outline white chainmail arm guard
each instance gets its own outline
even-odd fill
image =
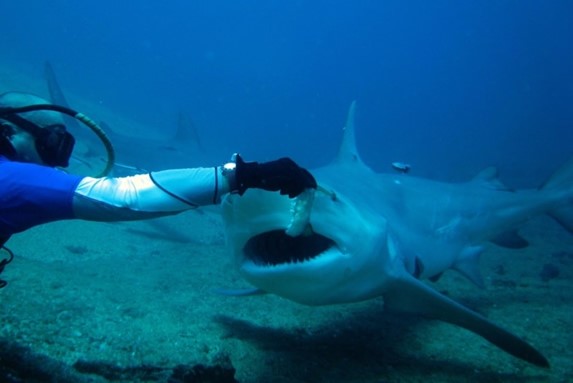
[[[224,176],[220,167],[169,170],[126,177],[114,178],[110,177],[100,178],[85,177],[80,183],[76,189],[74,197],[74,210],[77,218],[88,220],[103,221],[137,220],[174,214],[197,207],[219,203],[221,196],[230,191],[228,176]]]

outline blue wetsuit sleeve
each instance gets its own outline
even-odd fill
[[[69,174],[53,168],[34,164],[15,162],[0,157],[0,235],[10,235],[40,224],[59,220],[75,218],[73,208],[73,198],[75,189],[83,177]]]

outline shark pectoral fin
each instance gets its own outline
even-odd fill
[[[549,361],[537,350],[520,338],[489,321],[485,318],[439,293],[423,283],[406,274],[402,278],[398,278],[390,282],[388,291],[384,295],[384,308],[390,311],[419,314],[463,327],[481,336],[493,344],[512,355],[540,367],[549,367]]]
[[[561,209],[550,212],[550,216],[556,220],[560,225],[570,233],[573,234],[573,207],[569,207],[561,208]]]
[[[489,241],[499,246],[511,249],[521,249],[525,248],[529,246],[529,242],[520,235],[517,230],[510,230],[499,235],[491,240]]]
[[[220,288],[214,290],[214,293],[221,295],[229,296],[242,297],[247,296],[262,295],[266,294],[266,292],[260,289],[256,288],[234,289],[226,289]]]
[[[441,273],[440,273],[429,278],[428,279],[432,282],[438,282],[441,277],[442,277],[443,273],[442,271]]]

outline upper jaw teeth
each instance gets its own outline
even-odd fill
[[[336,243],[330,238],[314,232],[308,224],[302,234],[295,237],[291,237],[285,233],[284,229],[277,229],[271,230],[251,236],[242,247],[242,257],[244,261],[253,263],[260,266],[273,266],[293,264],[299,264],[310,261],[328,254],[331,250],[337,248]]]

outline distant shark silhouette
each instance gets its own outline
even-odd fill
[[[56,78],[55,73],[52,66],[50,62],[46,62],[44,68],[44,75],[47,83],[50,99],[51,102],[58,105],[64,106],[69,108],[70,106]],[[81,128],[77,120],[67,115],[63,115],[64,120],[67,128],[76,136],[86,131]]]
[[[290,236],[285,231],[293,221],[292,201],[281,195],[256,189],[249,190],[241,197],[231,194],[224,199],[222,207],[228,242],[242,276],[257,288],[250,290],[225,292],[234,296],[268,292],[306,305],[322,305],[355,302],[383,296],[385,310],[423,315],[463,327],[481,336],[508,353],[538,366],[549,367],[547,359],[529,344],[476,313],[434,290],[420,279],[437,279],[445,271],[453,267],[479,286],[483,284],[478,268],[478,259],[485,242],[495,240],[500,244],[515,247],[526,246],[516,235],[514,229],[532,216],[547,213],[557,219],[569,232],[573,232],[573,160],[569,161],[538,190],[512,191],[502,185],[493,168],[488,168],[468,183],[450,184],[417,178],[404,174],[377,174],[363,163],[355,146],[354,129],[355,102],[350,109],[338,157],[331,165],[312,171],[320,185],[313,202],[302,208],[303,214],[311,214],[302,235]],[[294,204],[295,217],[302,210]]]
[[[104,122],[99,123],[114,144],[117,160],[112,171],[112,176],[127,176],[166,168],[195,166],[204,164],[206,153],[201,143],[197,130],[190,119],[184,113],[179,112],[177,130],[175,135],[159,140],[118,134]],[[104,160],[102,156],[103,152],[98,153],[97,149],[101,145],[93,134],[79,125],[75,119],[69,118],[64,120],[68,129],[78,138],[74,151],[75,167],[72,171],[77,170],[82,174],[101,167]],[[147,230],[126,229],[130,232],[144,236],[177,242],[188,242],[194,240],[188,234],[159,219],[145,221]],[[68,107],[70,106],[60,86],[51,63],[47,61],[44,68],[44,72],[50,99],[52,103]],[[203,214],[202,210],[196,212]]]
[[[180,111],[177,122],[177,129],[174,135],[167,137],[155,139],[123,134],[114,130],[104,122],[100,123],[112,141],[116,150],[117,163],[114,168],[114,175],[126,175],[167,168],[180,167],[187,167],[199,165],[205,159],[207,155],[201,142],[196,128],[191,119]],[[51,63],[47,61],[44,70],[45,76],[51,103],[69,107],[68,102],[60,86]],[[85,163],[93,160],[92,156],[96,156],[96,150],[91,150],[92,146],[97,147],[93,137],[72,118],[65,119],[66,125],[75,136],[80,138],[87,147],[82,154],[85,158],[79,159]]]

